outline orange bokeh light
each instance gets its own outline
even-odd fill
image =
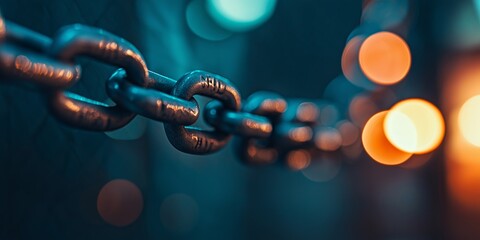
[[[431,103],[422,99],[407,99],[395,104],[391,109],[387,115],[384,124],[384,130],[388,139],[394,146],[403,151],[418,154],[422,154],[430,152],[437,148],[441,143],[444,137],[445,131],[445,125],[443,117],[439,109]]]
[[[380,163],[387,165],[397,165],[402,163],[409,159],[413,155],[410,153],[404,152],[398,149],[391,144],[388,140],[385,134],[383,125],[386,116],[388,112],[384,111],[374,115],[374,116],[369,119],[364,128],[362,134],[362,142],[365,150],[371,158]]]
[[[305,150],[294,150],[290,152],[287,155],[286,159],[288,167],[294,171],[298,171],[304,169],[309,166],[311,160],[311,156],[310,153]]]
[[[352,123],[348,121],[342,121],[337,124],[337,128],[339,132],[341,135],[342,142],[342,146],[349,146],[353,144],[358,140],[360,133],[360,132],[357,126],[356,126]]]
[[[386,32],[380,32],[370,36],[365,40],[360,48],[359,57],[360,66],[364,74],[372,81],[381,85],[391,85],[399,82],[408,74],[411,64],[411,54],[408,44],[400,37],[394,33]]]
[[[134,222],[140,215],[143,209],[143,197],[139,188],[129,180],[117,179],[111,181],[104,186],[98,194],[97,203],[97,209],[101,217],[109,224],[119,227],[124,227]]]

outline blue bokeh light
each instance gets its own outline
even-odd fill
[[[250,30],[266,22],[272,15],[275,9],[276,4],[276,0],[207,0],[207,10],[215,21],[224,28],[231,31],[241,32]]]
[[[193,33],[202,38],[207,40],[214,41],[218,41],[223,40],[227,38],[233,34],[227,30],[226,30],[221,27],[215,22],[212,19],[208,14],[206,10],[205,2],[201,0],[194,0],[187,6],[186,13],[186,18],[187,24]]]

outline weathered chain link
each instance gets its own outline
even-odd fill
[[[62,28],[53,39],[0,18],[0,81],[37,87],[45,93],[48,105],[53,115],[62,122],[73,127],[94,131],[108,131],[120,128],[127,124],[138,114],[164,123],[167,136],[172,145],[182,152],[194,154],[208,154],[219,150],[225,146],[233,135],[239,135],[236,151],[246,163],[258,165],[271,164],[291,152],[301,150],[309,153],[330,151],[334,152],[339,149],[342,140],[340,134],[334,130],[320,126],[318,105],[309,101],[287,100],[275,93],[267,92],[258,92],[253,94],[242,104],[240,94],[230,81],[221,76],[201,71],[193,71],[186,74],[177,81],[148,70],[142,55],[131,43],[106,31],[77,24]],[[75,61],[79,56],[88,57],[120,68],[106,81],[106,92],[116,105],[111,106],[64,90],[80,80],[82,66]],[[203,130],[191,126],[197,121],[200,115],[200,108],[194,96],[201,95],[214,99],[205,106],[204,119],[214,130]]]

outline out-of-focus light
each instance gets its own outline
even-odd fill
[[[289,129],[288,134],[289,139],[296,142],[305,142],[309,141],[312,137],[313,134],[311,128],[309,127],[295,127],[297,128],[293,128]]]
[[[359,60],[359,52],[365,37],[360,36],[356,36],[349,40],[344,49],[341,60],[341,65],[342,71],[346,79],[356,86],[369,90],[372,90],[376,88],[376,85],[367,79],[367,78],[362,71],[360,67]]]
[[[357,126],[362,127],[364,126],[371,116],[372,116],[379,111],[379,108],[375,102],[367,95],[363,94],[359,94],[353,98],[349,106],[349,115],[352,120]]]
[[[461,206],[469,211],[473,211],[477,214],[480,213],[480,189],[478,186],[480,179],[480,166],[476,162],[472,162],[464,165],[449,164],[447,179],[447,185],[448,189],[453,201],[452,202]],[[474,160],[478,161],[478,157]],[[473,153],[470,150],[469,153]],[[475,155],[475,157],[479,155]],[[472,160],[471,158],[468,160]]]
[[[362,134],[362,141],[364,148],[368,155],[378,162],[387,165],[397,165],[402,163],[409,159],[412,155],[412,154],[400,150],[391,144],[387,138],[384,131],[384,127],[383,127],[385,118],[388,112],[384,111],[379,113],[378,113],[369,119],[364,128]]]
[[[101,217],[108,223],[115,226],[120,227],[126,226],[134,222],[140,215],[143,209],[143,200],[142,193],[136,185],[129,181],[120,179],[116,179],[111,181],[104,186],[99,193],[97,200],[97,209]]]
[[[297,116],[298,121],[303,122],[310,122],[315,121],[318,117],[319,113],[319,109],[318,108],[314,103],[310,102],[302,102],[298,107],[296,116]]]
[[[185,194],[177,193],[169,196],[164,200],[160,207],[160,213],[161,221],[164,227],[170,231],[179,234],[185,234],[191,231],[198,221],[199,215],[199,210],[197,202],[193,198]]]
[[[357,126],[350,122],[345,120],[338,123],[337,123],[336,127],[341,135],[342,142],[342,146],[349,146],[353,144],[358,140],[360,133],[360,132]]]
[[[473,1],[475,8],[476,12],[479,19],[480,19],[480,0],[475,0]]]
[[[382,30],[379,26],[371,24],[361,24],[361,25],[357,27],[352,31],[350,33],[347,38],[347,43],[355,37],[360,37],[364,39],[369,36],[376,33],[381,32]]]
[[[360,48],[359,57],[359,64],[364,74],[372,81],[381,85],[391,85],[399,82],[408,74],[411,64],[411,56],[409,47],[405,41],[402,38],[395,34],[390,32],[380,32],[370,36],[365,40]]]
[[[299,171],[309,166],[311,160],[311,156],[309,152],[305,150],[293,150],[288,153],[286,157],[286,162],[289,168],[295,171]]]
[[[320,112],[320,110],[316,104],[312,102],[304,102],[304,100],[296,99],[290,99],[287,104],[288,108],[281,117],[288,122],[298,122],[307,123],[316,122]]]
[[[354,96],[363,91],[363,89],[351,83],[344,75],[341,75],[331,81],[325,88],[323,95],[324,99],[330,102],[335,102],[336,106],[342,111],[347,109],[350,103]]]
[[[341,161],[335,159],[325,158],[317,159],[312,160],[310,165],[301,172],[305,177],[314,182],[327,182],[335,178],[339,174],[341,167]]]
[[[327,104],[320,107],[320,115],[319,119],[320,123],[324,126],[332,126],[338,121],[339,117],[339,112],[338,108],[334,105],[330,104]]]
[[[224,29],[217,24],[207,12],[204,0],[195,0],[190,2],[186,10],[186,20],[187,24],[193,33],[202,38],[213,41],[217,41],[225,39],[232,35],[232,33]]]
[[[387,137],[392,143],[395,146],[407,152],[415,152],[418,142],[418,135],[417,130],[415,125],[409,117],[405,114],[399,111],[392,111],[387,114],[387,119],[384,126]]]
[[[460,110],[458,122],[459,122],[459,127],[461,131],[463,137],[470,143],[480,148],[480,94],[471,98],[464,103]]]
[[[132,121],[122,128],[119,129],[114,131],[106,132],[104,133],[108,136],[113,139],[118,140],[133,140],[138,139],[143,136],[147,127],[147,119],[144,118],[140,116],[136,116]]]
[[[247,159],[247,163],[253,164],[256,165],[267,165],[273,163],[277,158],[278,153],[275,149],[265,148],[267,149],[262,148],[258,148],[255,146],[249,144],[249,145],[247,149],[247,154],[248,158]],[[254,161],[249,161],[252,160]]]
[[[399,166],[405,169],[418,169],[426,165],[432,157],[433,156],[433,152],[430,152],[430,153],[418,155],[413,155],[412,157],[402,164]]]
[[[386,116],[384,127],[387,138],[393,145],[403,151],[412,153],[421,154],[430,152],[439,146],[443,139],[445,131],[445,124],[441,112],[434,105],[427,101],[420,99],[409,99],[400,102],[393,106]]]
[[[262,24],[272,16],[276,5],[276,0],[207,0],[207,9],[211,16],[219,25],[231,31],[236,31],[238,32],[250,30]]]
[[[408,0],[377,0],[368,4],[364,9],[362,15],[362,22],[365,24],[371,24],[380,26],[382,29],[386,29],[398,26],[405,20],[408,14],[409,6]]]
[[[320,149],[324,151],[335,151],[339,149],[342,145],[342,137],[340,133],[337,129],[328,127],[324,127],[315,130],[315,138],[314,136],[315,145]]]
[[[455,8],[451,8],[449,12],[449,19],[444,26],[442,26],[443,31],[441,39],[441,44],[444,45],[450,49],[467,50],[475,49],[480,43],[480,32],[476,30],[480,27],[480,1],[476,0],[470,1],[462,1],[455,5]]]

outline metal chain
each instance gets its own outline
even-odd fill
[[[229,141],[233,134],[239,136],[236,149],[240,158],[249,164],[260,165],[271,164],[291,153],[300,150],[309,155],[327,152],[337,152],[342,144],[341,134],[335,130],[322,128],[319,120],[320,106],[311,101],[287,100],[275,93],[267,92],[258,92],[253,94],[242,104],[240,93],[229,80],[221,76],[202,71],[191,71],[176,81],[149,70],[140,52],[129,42],[104,30],[80,25],[67,26],[59,30],[53,39],[8,21],[0,17],[0,82],[30,86],[38,89],[45,94],[50,111],[60,121],[72,127],[93,131],[111,131],[122,127],[129,123],[137,114],[164,123],[167,136],[173,146],[183,152],[193,154],[210,154],[223,148]],[[66,91],[71,86],[81,79],[82,66],[76,62],[78,56],[88,57],[119,68],[106,82],[106,92],[116,105],[112,106]],[[198,120],[201,108],[193,96],[202,95],[214,99],[205,106],[204,117],[213,130],[199,129],[191,126]]]

